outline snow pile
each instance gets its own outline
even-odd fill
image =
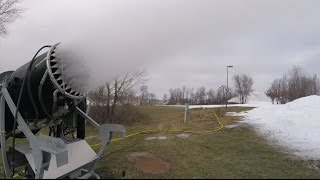
[[[292,102],[288,103],[284,105],[277,105],[260,107],[252,110],[247,113],[245,120],[245,122],[251,124],[258,129],[258,131],[262,133],[272,140],[276,140],[276,142],[294,152],[294,154],[301,156],[308,159],[320,159],[320,96],[315,96],[315,95],[298,99]]]

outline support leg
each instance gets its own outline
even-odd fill
[[[66,146],[64,142],[60,139],[58,139],[51,137],[39,136],[35,136],[30,129],[19,112],[18,111],[17,121],[18,129],[22,131],[26,137],[30,144],[30,148],[32,149],[32,152],[36,169],[36,178],[43,178],[43,173],[45,168],[48,168],[51,156],[51,154],[55,154],[57,158],[57,163],[58,167],[64,165],[68,163],[68,156]],[[4,86],[1,90],[2,95],[1,97],[2,101],[1,107],[3,108],[2,104],[5,102],[7,103],[9,108],[14,115],[16,111],[16,107],[9,93]],[[4,148],[0,149],[6,154],[6,153]],[[3,121],[0,122],[5,122],[5,121],[3,117]],[[6,141],[1,141],[2,143]],[[1,133],[3,132],[5,131],[1,131]]]
[[[99,134],[101,139],[101,143],[99,152],[97,153],[98,159],[94,164],[91,169],[90,172],[93,170],[97,163],[101,158],[111,138],[112,133],[116,132],[121,133],[122,138],[124,138],[126,134],[126,132],[124,126],[119,124],[104,124],[100,125],[85,113],[80,109],[77,106],[76,109],[77,113],[87,120],[87,122],[88,122],[93,125],[93,126],[99,130]]]
[[[5,141],[6,141],[5,134],[5,100],[1,92],[0,95],[0,134],[1,152],[3,164],[3,166],[5,177],[6,179],[10,179],[12,176],[12,174],[7,158],[6,146]]]

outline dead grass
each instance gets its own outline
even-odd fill
[[[161,134],[170,138],[163,140],[145,140],[145,136],[157,136],[155,135],[140,135],[112,143],[108,147],[103,159],[99,162],[96,171],[103,178],[121,178],[125,171],[125,178],[133,178],[137,179],[144,178],[164,179],[171,178],[300,178],[320,178],[317,162],[300,160],[292,157],[292,155],[284,150],[271,145],[262,137],[256,134],[254,130],[249,127],[243,126],[239,126],[234,128],[226,128],[216,133],[201,135],[190,135],[190,137],[185,139],[178,138],[173,134]],[[183,129],[206,130],[219,127],[219,125],[210,111],[200,109],[192,110],[187,124],[183,124],[184,109],[175,107],[167,107],[145,106],[140,108],[141,113],[145,113],[149,117],[148,120],[138,120],[134,123],[125,126],[127,130],[128,134],[150,128],[178,128]],[[138,169],[129,157],[136,153],[149,153],[162,160],[170,165],[170,170],[166,172],[157,174],[146,173]],[[225,108],[214,108],[224,125],[233,124],[240,120],[238,117],[232,117],[224,116]],[[99,143],[96,130],[88,127],[87,136],[94,136],[87,141],[91,144]],[[227,111],[238,112],[251,109],[240,107],[229,107]]]
[[[121,178],[124,170],[126,175],[125,178],[320,178],[320,172],[315,168],[311,168],[306,161],[295,159],[290,154],[283,150],[270,145],[263,137],[257,136],[251,128],[242,126],[236,128],[226,129],[215,133],[204,135],[192,135],[186,139],[177,138],[173,135],[167,135],[173,137],[166,140],[159,140],[145,141],[143,135],[138,136],[114,143],[110,144],[108,151],[105,153],[105,157],[98,165],[97,172],[104,178]],[[138,123],[127,127],[129,133],[134,131],[152,127],[164,127],[175,128],[173,127],[200,129],[204,130],[219,127],[209,110],[192,110],[190,119],[188,124],[183,124],[183,108],[165,107],[141,107],[144,112],[149,113],[150,119],[143,123]],[[155,174],[145,173],[136,168],[128,159],[129,155],[135,152],[146,152],[151,153],[169,163],[171,167],[169,171],[161,174]],[[222,122],[226,125],[239,121],[238,117],[226,117],[218,113]],[[230,107],[227,111],[240,112],[251,108]],[[215,111],[223,111],[223,109],[215,109]]]

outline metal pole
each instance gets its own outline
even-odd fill
[[[228,65],[227,68],[227,84],[226,97],[226,110],[227,108],[228,103],[228,99],[229,95],[228,97],[229,93],[228,82],[228,68],[233,68],[233,66],[232,65]]]
[[[100,126],[100,124],[99,124],[95,121],[89,116],[78,107],[75,108],[77,109],[75,109],[77,113],[81,116],[87,120],[85,121],[90,121],[88,122],[96,128],[99,128]]]
[[[188,115],[188,111],[189,107],[188,103],[186,103],[185,108],[184,122],[185,124],[187,121]]]
[[[5,121],[5,100],[1,92],[0,93],[0,132],[1,130],[0,134],[1,152],[3,164],[4,174],[6,179],[11,179],[12,175],[12,174],[8,161],[7,156],[7,152],[5,141]]]
[[[230,66],[227,66],[227,83],[226,96],[226,108],[227,110],[228,100],[228,90],[229,92],[228,87],[228,67]]]

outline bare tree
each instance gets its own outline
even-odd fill
[[[185,104],[187,101],[186,94],[187,90],[186,86],[183,86],[181,89],[180,97],[181,103],[181,104]]]
[[[223,104],[229,99],[236,96],[235,93],[233,93],[232,89],[228,88],[225,86],[220,86],[216,91],[212,89],[210,89],[207,91],[205,87],[202,87],[198,88],[194,93],[194,89],[183,86],[182,88],[170,88],[168,94],[164,94],[163,99],[163,103],[166,104],[170,105],[183,104],[187,103],[191,105],[208,104]]]
[[[125,93],[126,92],[134,87],[139,85],[145,83],[147,79],[146,76],[146,72],[144,71],[140,71],[132,74],[126,73],[123,77],[115,79],[111,84],[111,89],[113,89],[112,93],[113,97],[110,115],[109,120],[111,124],[113,120],[115,118],[115,114],[116,108],[118,103],[122,101]]]
[[[206,88],[204,87],[200,87],[200,89],[199,87],[195,93],[195,100],[196,104],[200,104],[201,105],[206,104]]]
[[[311,80],[312,86],[312,94],[320,94],[320,81],[317,75],[315,73],[312,78],[312,82]]]
[[[98,120],[100,122],[104,122],[105,118],[106,120],[108,116],[108,112],[105,110],[109,110],[110,109],[106,108],[109,104],[109,96],[106,94],[108,93],[107,89],[105,85],[104,85],[102,86],[101,86],[95,90],[89,93],[89,97],[92,108],[93,107],[90,112],[94,115],[94,118]]]
[[[267,90],[266,94],[272,101],[276,101],[278,103],[284,104],[295,99],[311,95],[315,95],[320,93],[320,82],[317,76],[317,75],[310,76],[303,71],[301,67],[295,66],[294,67],[290,69],[287,73],[284,74],[282,78],[278,79],[276,79],[272,82],[271,87]]]
[[[212,89],[211,89],[206,93],[207,95],[207,104],[214,104],[216,100],[216,95],[214,90]]]
[[[216,100],[216,101],[218,104],[222,104],[226,103],[227,100],[231,97],[232,97],[232,93],[230,89],[231,88],[228,88],[224,85],[223,85],[219,87],[217,91]]]
[[[130,101],[133,102],[134,100],[134,94],[133,89],[139,86],[147,81],[146,74],[143,70],[142,72],[138,72],[131,74],[126,74],[123,76],[118,78],[111,82],[106,83],[106,85],[102,86],[95,90],[89,93],[89,97],[95,106],[96,111],[94,114],[97,118],[101,118],[100,122],[105,122],[112,123],[116,116],[117,107],[125,104],[127,105]]]
[[[153,93],[148,93],[148,97],[147,104],[149,105],[153,105],[157,104],[157,102],[156,95]]]
[[[140,101],[140,105],[142,105],[147,104],[148,98],[148,87],[146,85],[142,85],[144,86],[141,86],[140,90],[141,96],[140,94],[141,98]]]
[[[241,74],[243,75],[236,75],[233,77],[235,89],[236,94],[240,97],[239,98],[241,104],[245,104],[247,100],[247,98],[253,90],[252,88],[253,84],[253,79],[249,76],[245,74]]]
[[[171,89],[173,88],[169,89],[169,97],[168,104],[173,105],[173,104],[177,104],[178,103],[177,98],[178,100],[177,93],[178,95],[177,90],[178,89]]]
[[[135,90],[131,89],[128,89],[130,90],[125,91],[122,96],[122,104],[129,106],[132,105],[136,105],[138,101],[138,98]]]
[[[271,87],[264,93],[271,99],[273,105],[276,101],[278,105],[279,101],[278,101],[280,93],[280,89],[278,88],[279,86],[279,79],[275,79],[272,83]]]
[[[158,103],[160,102],[156,99],[156,95],[153,93],[151,93],[148,91],[148,87],[145,85],[144,85],[140,87],[140,100],[139,104],[142,105],[154,105]]]
[[[291,101],[298,98],[298,97],[302,97],[306,95],[302,94],[304,93],[302,85],[303,81],[305,77],[305,74],[301,68],[297,66],[294,66],[292,69],[287,72],[288,78],[288,89],[289,101]]]
[[[163,99],[162,100],[164,105],[165,103],[165,106],[168,102],[168,95],[166,93],[163,95]]]
[[[22,1],[20,0],[0,0],[0,36],[3,36],[7,34],[7,26],[9,23],[13,23],[15,20],[15,19],[19,17],[23,10],[22,8],[17,5]]]
[[[193,92],[193,88],[187,88],[186,93],[186,103],[192,104],[191,99],[191,95]]]
[[[169,89],[168,105],[169,104],[184,104],[190,101],[192,89],[186,88],[188,87],[183,86],[182,88],[173,88]]]

